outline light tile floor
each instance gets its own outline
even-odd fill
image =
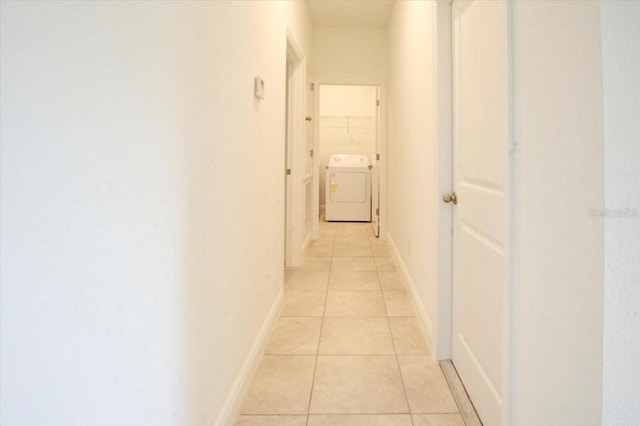
[[[236,421],[237,426],[459,426],[465,425],[438,364],[432,359],[422,330],[403,281],[386,243],[374,237],[367,223],[332,223],[320,222],[320,239],[311,244],[300,267],[288,269],[285,274],[285,291],[282,314],[276,325]]]

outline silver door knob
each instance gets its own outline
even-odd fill
[[[447,203],[453,202],[454,205],[457,204],[457,195],[454,191],[452,194],[447,193],[443,194],[443,200],[446,204]]]

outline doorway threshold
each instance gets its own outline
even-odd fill
[[[483,426],[472,403],[463,385],[451,360],[444,360],[439,362],[442,371],[450,388],[461,415],[466,426]]]

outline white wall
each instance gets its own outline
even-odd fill
[[[434,26],[436,18],[435,2],[405,1],[396,2],[389,27],[390,70],[389,79],[388,116],[388,163],[389,171],[388,186],[389,238],[397,250],[404,272],[417,293],[422,320],[434,348],[433,331],[435,307],[436,242],[435,201],[438,197],[436,182],[438,167],[436,159],[436,72]]]
[[[313,37],[313,31],[311,19],[309,12],[307,1],[303,0],[290,0],[282,2],[285,10],[285,19],[288,33],[292,38],[297,47],[303,54],[307,62],[307,69],[313,70]],[[252,0],[254,2],[261,0]]]
[[[327,83],[349,83],[353,82],[366,83],[381,83],[386,79],[388,64],[387,41],[387,30],[381,29],[321,28],[314,28],[312,45],[314,62],[313,73],[316,80]]]
[[[640,2],[602,1],[601,6],[604,105],[605,189],[605,207],[609,210],[604,212],[605,248],[603,388],[603,406],[602,425],[607,426],[634,424],[640,417],[640,333],[638,326],[640,322],[640,241],[640,120],[640,55]]]
[[[372,101],[374,95],[376,91],[374,87],[370,86],[338,85],[321,85],[319,92],[320,98],[319,113],[321,117],[349,116],[360,117],[369,117],[373,114],[374,108]]]
[[[137,2],[115,3],[77,2],[1,2],[1,265],[1,330],[0,423],[8,425],[215,425],[262,327],[282,289],[283,273],[285,21],[302,14],[287,8],[301,6],[272,2]],[[258,73],[266,79],[266,99],[258,104],[253,97],[253,77]],[[308,23],[296,22],[288,28],[303,44],[309,46]],[[245,205],[248,199],[260,200],[261,215]]]
[[[371,86],[356,86],[322,85],[316,93],[320,96],[319,103],[319,143],[320,185],[319,198],[321,206],[325,204],[326,172],[325,168],[332,154],[363,154],[368,156],[370,164],[374,161],[377,148],[375,138],[374,117],[376,88]]]
[[[511,425],[598,425],[601,419],[603,269],[603,222],[592,217],[592,209],[603,207],[603,125],[599,2],[558,1],[554,2],[513,2],[514,127],[515,139],[514,163],[513,236],[512,364]]]

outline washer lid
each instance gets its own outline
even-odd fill
[[[330,157],[329,167],[368,167],[369,165],[368,156],[361,154],[335,154]]]

